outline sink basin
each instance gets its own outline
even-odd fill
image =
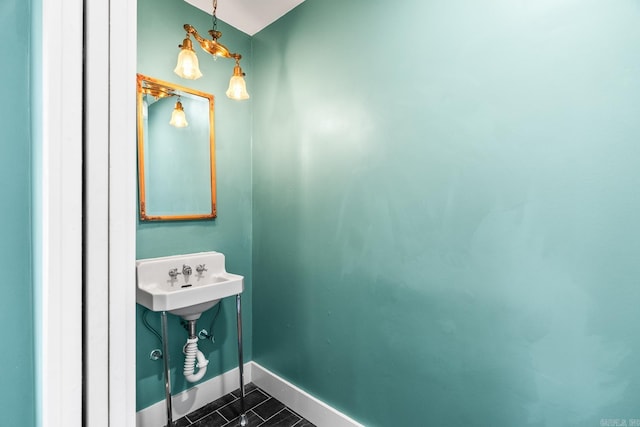
[[[202,313],[216,305],[220,299],[241,293],[244,288],[243,276],[229,273],[225,271],[225,258],[223,254],[218,252],[204,252],[189,254],[137,260],[136,264],[137,270],[137,286],[136,299],[138,303],[151,310],[158,312],[166,311],[182,317],[186,320],[194,320],[199,318]]]

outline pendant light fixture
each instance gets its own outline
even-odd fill
[[[185,113],[183,109],[182,103],[180,101],[180,96],[178,99],[173,110],[169,124],[175,127],[180,128],[189,126],[187,121]]]
[[[244,78],[243,79],[244,74],[241,69],[239,65],[239,59],[236,59],[236,64],[234,68],[234,73],[230,80],[229,86],[226,92],[226,94],[229,98],[237,100],[244,100],[249,99],[249,95],[246,89],[246,84]]]
[[[230,52],[226,47],[217,41],[222,35],[221,31],[217,31],[217,18],[216,14],[217,6],[217,0],[213,0],[212,29],[208,31],[211,40],[202,38],[195,28],[189,24],[185,24],[186,37],[181,45],[179,45],[180,51],[177,64],[174,71],[179,76],[186,79],[196,79],[201,78],[202,74],[199,68],[198,59],[195,53],[190,36],[192,35],[200,45],[202,49],[214,57],[221,57],[235,59],[235,66],[226,95],[231,99],[240,100],[244,100],[249,98],[246,88],[246,84],[244,78],[245,74],[242,70],[239,63],[242,55]]]

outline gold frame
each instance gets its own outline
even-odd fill
[[[215,143],[214,110],[214,96],[210,94],[172,83],[140,74],[137,74],[137,129],[139,204],[140,220],[145,221],[192,220],[212,219],[217,217],[216,192]],[[209,99],[210,145],[210,166],[211,188],[211,212],[206,214],[159,215],[147,215],[146,211],[145,184],[144,145],[145,140],[143,116],[143,95],[150,94],[158,97],[173,96],[174,92],[183,92]],[[142,85],[146,81],[148,85]]]

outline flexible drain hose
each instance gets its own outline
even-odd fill
[[[185,360],[183,373],[187,381],[192,382],[196,382],[203,378],[206,372],[209,361],[204,356],[202,352],[198,350],[198,337],[193,338],[189,338],[183,349],[183,353],[185,354]],[[196,361],[197,358],[198,373],[194,373]]]

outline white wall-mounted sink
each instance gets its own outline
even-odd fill
[[[223,298],[241,293],[244,289],[244,281],[242,276],[226,272],[224,254],[217,252],[203,252],[190,254],[145,259],[137,260],[137,286],[136,299],[138,303],[153,311],[159,312],[166,311],[182,317],[186,320],[197,320],[203,312],[213,307]]]

